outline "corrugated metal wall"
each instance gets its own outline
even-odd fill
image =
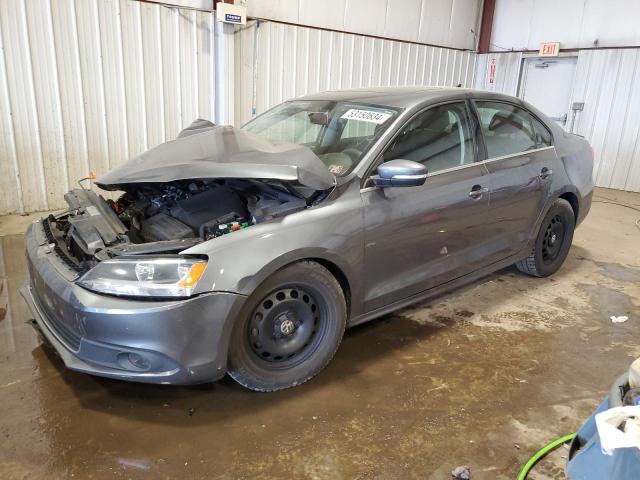
[[[91,171],[99,175],[120,162],[168,139],[174,138],[179,131],[197,117],[212,118],[214,114],[214,14],[128,0],[0,0],[0,213],[46,210],[64,207],[63,194]]]
[[[253,22],[236,33],[236,124],[241,125],[251,118],[254,106],[257,114],[287,99],[309,93],[333,89],[388,85],[411,85],[472,86],[476,54],[472,52],[441,48],[290,25],[268,21],[259,23]],[[254,43],[258,44],[254,58]]]
[[[595,156],[594,179],[597,186],[639,192],[640,187],[640,49],[600,49],[579,51],[571,102],[584,102],[584,110],[577,113],[573,131],[587,138],[593,147]],[[510,52],[478,55],[475,82],[475,88],[517,95],[522,53]],[[489,64],[494,57],[496,61],[495,83],[489,84]]]
[[[561,43],[563,49],[636,45],[640,44],[640,30],[637,25],[640,14],[640,2],[635,0],[496,0],[491,42],[493,49],[538,50],[541,42],[557,41]]]
[[[215,88],[214,13],[174,8],[131,0],[0,0],[0,214],[64,208],[63,194],[91,171],[100,176],[118,163],[175,136],[197,116],[213,120]],[[223,61],[228,94],[235,106],[236,124],[242,124],[252,116],[255,77],[255,111],[259,113],[286,99],[306,93],[328,89],[383,85],[472,85],[475,66],[475,53],[267,22],[263,22],[257,32],[257,46],[254,69],[255,21],[239,29],[227,49],[235,49],[235,64]]]
[[[572,102],[584,102],[584,110],[577,114],[574,132],[585,136],[593,146],[595,155],[594,181],[599,186],[636,192],[640,192],[640,49],[626,49],[622,50],[606,50],[580,51],[578,61],[572,97]]]
[[[325,0],[321,1],[305,0],[245,0],[249,16],[295,24],[328,29],[414,42],[473,50],[476,46],[475,32],[479,31],[479,19],[483,0]]]
[[[510,53],[488,54],[478,55],[477,58],[475,78],[475,88],[495,92],[517,95],[518,82],[522,60],[522,54],[518,52],[508,52]],[[493,84],[491,81],[490,70],[493,60],[495,60],[495,72],[493,78]]]

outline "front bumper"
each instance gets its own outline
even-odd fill
[[[25,235],[30,281],[20,290],[32,314],[38,329],[60,355],[67,367],[73,370],[106,377],[138,382],[176,384],[194,384],[217,380],[225,375],[228,346],[233,322],[247,297],[233,293],[213,292],[183,300],[161,301],[127,299],[93,293],[77,286],[73,280],[74,274],[44,242],[40,224],[35,222]]]

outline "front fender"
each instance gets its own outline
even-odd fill
[[[349,283],[353,299],[360,298],[361,271],[363,263],[363,219],[359,190],[356,195],[341,195],[338,199],[280,218],[263,223],[207,241],[186,250],[183,254],[205,255],[209,259],[206,271],[198,285],[196,293],[223,291],[249,295],[267,278],[277,270],[290,263],[304,259],[317,258],[333,264],[341,270]]]
[[[315,247],[306,247],[286,252],[273,259],[254,274],[240,280],[239,287],[239,291],[248,292],[252,292],[271,275],[278,270],[292,263],[303,260],[310,259],[318,259],[335,265],[344,275],[350,285],[357,283],[357,273],[352,263],[345,258],[325,248]]]

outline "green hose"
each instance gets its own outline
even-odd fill
[[[546,445],[535,453],[527,462],[520,471],[518,475],[517,480],[525,480],[528,474],[535,464],[547,454],[561,445],[570,441],[577,435],[573,433],[559,438]]]

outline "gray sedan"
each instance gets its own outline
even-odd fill
[[[460,89],[411,87],[364,89],[318,93],[283,103],[238,129],[198,120],[172,140],[123,163],[96,181],[100,189],[120,192],[107,200],[87,187],[66,193],[68,210],[33,223],[25,238],[31,280],[21,291],[35,319],[34,324],[72,370],[124,380],[172,384],[192,384],[213,381],[228,373],[243,386],[260,391],[273,391],[301,384],[320,372],[335,355],[346,328],[440,294],[513,263],[524,273],[541,277],[553,274],[567,257],[574,230],[589,212],[592,192],[592,149],[583,138],[567,133],[533,107],[514,97]]]

